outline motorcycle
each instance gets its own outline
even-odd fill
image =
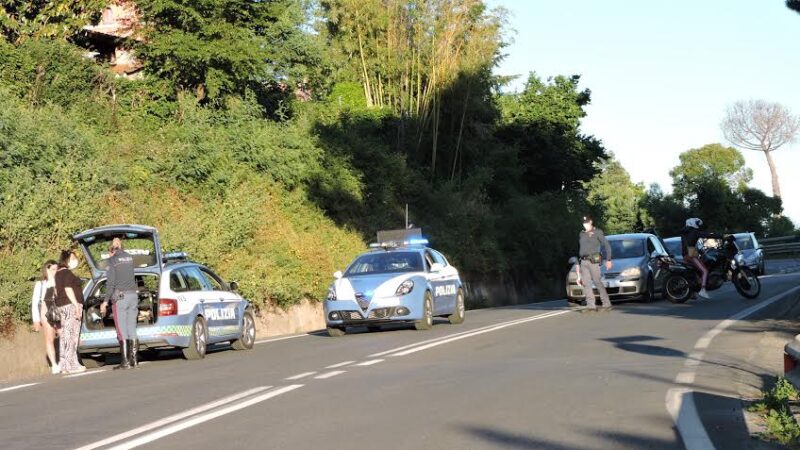
[[[728,234],[721,239],[707,240],[701,253],[701,257],[709,271],[706,288],[709,291],[717,290],[727,281],[731,281],[739,294],[748,299],[753,299],[759,296],[761,289],[760,281],[754,272],[747,267],[733,236]],[[695,266],[687,262],[671,262],[666,269],[669,273],[664,280],[664,295],[671,303],[683,303],[692,298],[693,294],[701,290],[701,273]]]

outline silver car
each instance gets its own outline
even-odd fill
[[[658,293],[662,292],[663,281],[667,273],[662,268],[663,261],[670,256],[656,235],[640,233],[632,234],[611,235],[607,237],[612,249],[612,269],[607,271],[604,265],[601,269],[603,282],[611,300],[615,301],[638,298],[646,302],[653,300]],[[584,286],[578,284],[576,270],[577,258],[570,258],[571,268],[567,276],[566,284],[567,298],[570,303],[577,304],[584,300]]]
[[[746,266],[760,276],[765,274],[765,264],[763,251],[758,242],[754,234],[755,233],[745,232],[743,233],[737,233],[733,235],[736,240],[736,243],[744,259]]]

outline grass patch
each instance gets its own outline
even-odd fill
[[[797,404],[800,395],[795,387],[785,378],[779,377],[774,386],[768,391],[764,393],[763,399],[750,407],[749,411],[758,415],[764,420],[766,430],[758,436],[762,439],[771,442],[776,442],[791,449],[800,449],[800,426],[797,422],[792,411],[792,406]]]

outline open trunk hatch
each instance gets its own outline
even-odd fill
[[[92,272],[92,277],[96,280],[104,275],[107,268],[109,253],[109,245],[114,238],[122,239],[124,250],[133,257],[135,269],[137,273],[145,272],[159,274],[161,269],[161,249],[157,230],[153,227],[141,225],[110,225],[87,230],[72,237],[80,246]]]

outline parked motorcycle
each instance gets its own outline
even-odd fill
[[[751,300],[759,296],[761,289],[761,284],[756,274],[745,265],[744,257],[740,252],[734,236],[728,235],[719,240],[708,240],[701,253],[701,257],[709,271],[706,289],[710,291],[717,290],[727,281],[731,281],[740,295]],[[667,264],[666,269],[669,273],[664,280],[664,295],[671,303],[683,303],[690,299],[694,293],[699,292],[701,288],[701,275],[698,269],[688,262],[673,262]],[[716,241],[716,245],[711,243]]]

